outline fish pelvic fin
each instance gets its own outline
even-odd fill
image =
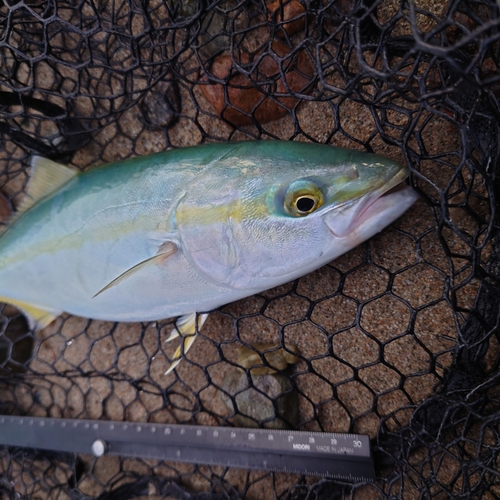
[[[169,342],[175,339],[180,336],[184,337],[185,336],[192,335],[196,332],[195,321],[198,316],[198,331],[199,331],[208,317],[208,313],[197,315],[197,313],[189,313],[178,318],[175,323],[175,327],[171,331],[169,336],[164,342]]]
[[[177,245],[174,243],[169,241],[162,244],[157,254],[137,264],[120,275],[95,294],[92,298],[96,298],[99,295],[107,290],[116,286],[131,276],[145,267],[154,264],[158,264],[162,262],[172,255],[176,253],[177,249]]]
[[[199,315],[196,313],[191,313],[180,317],[176,322],[176,325],[165,342],[169,342],[179,336],[181,336],[183,340],[175,352],[173,356],[171,365],[165,373],[166,376],[175,369],[182,359],[182,356],[186,354],[193,344],[199,331],[202,327],[208,316],[207,312]]]
[[[3,297],[0,297],[0,302],[6,303],[12,305],[21,310],[27,319],[30,328],[34,330],[40,330],[46,327],[60,315],[62,311],[58,311],[43,309],[39,307],[25,302]]]

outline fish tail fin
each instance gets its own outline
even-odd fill
[[[12,305],[20,310],[24,314],[28,321],[29,327],[34,330],[41,330],[47,326],[59,316],[61,312],[43,308],[21,301],[0,296],[0,302]]]

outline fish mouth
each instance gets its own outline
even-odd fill
[[[377,232],[404,213],[414,202],[418,196],[404,181],[408,175],[407,169],[401,169],[387,182],[382,186],[359,199],[345,204],[330,211],[323,216],[323,220],[333,234],[337,237],[343,238],[369,223],[375,225],[374,229],[379,226]]]

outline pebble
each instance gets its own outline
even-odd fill
[[[174,84],[165,82],[156,86],[154,90],[150,90],[145,96],[141,104],[141,109],[144,121],[149,128],[161,128],[169,126],[175,121],[180,110],[180,101],[177,88]]]
[[[257,86],[244,75],[233,70],[233,61],[230,54],[224,54],[215,58],[209,71],[215,78],[227,81],[224,86],[218,83],[201,85],[201,90],[214,109],[216,114],[236,126],[254,124],[254,119],[259,123],[263,124],[283,117],[296,105],[297,99],[293,97],[275,98],[266,97]],[[280,72],[279,67],[275,60],[269,55],[264,56],[252,74],[256,81],[271,81],[276,82],[271,84],[262,84],[262,88],[272,94],[289,93],[289,89],[294,92],[307,93],[309,85],[314,74],[314,69],[306,52],[300,51],[295,62],[291,59],[286,59],[281,63],[286,82],[281,78],[275,79]],[[272,48],[276,55],[283,58],[290,54],[291,49],[276,39],[272,44]],[[250,62],[248,54],[242,53],[238,64],[245,65]],[[206,73],[201,81],[210,82],[209,77]]]
[[[284,348],[278,348],[280,344],[266,343],[251,343],[251,347],[241,346],[238,350],[238,364],[243,368],[250,371],[251,385],[246,370],[238,368],[227,375],[223,382],[223,390],[233,397],[237,407],[235,411],[231,397],[223,393],[222,398],[225,405],[231,412],[237,414],[230,419],[236,425],[244,427],[257,427],[262,421],[265,428],[287,429],[298,425],[299,416],[298,409],[298,397],[288,376],[277,373],[277,370],[285,370],[289,364],[295,364],[301,360],[293,353],[298,354],[298,349],[294,344],[289,344]],[[263,366],[262,355],[271,366]]]
[[[231,413],[237,414],[230,419],[233,424],[243,427],[255,427],[262,426],[266,428],[285,429],[297,426],[299,421],[298,404],[298,397],[288,377],[280,374],[258,375],[251,375],[252,385],[250,385],[246,372],[240,368],[226,375],[222,385],[224,390],[234,398],[222,393],[222,399],[225,405]],[[233,405],[233,398],[236,405],[236,411]]]
[[[285,22],[298,17],[306,12],[306,8],[296,0],[293,0],[285,4],[282,0],[277,0],[267,6],[269,11],[268,16],[269,20],[279,23],[285,21],[282,26],[288,35],[292,35],[302,30],[305,24],[305,15],[298,18],[290,22]]]

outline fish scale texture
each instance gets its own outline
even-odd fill
[[[4,1],[0,7],[0,216],[4,222],[23,197],[29,177],[29,155],[38,154],[84,169],[106,162],[206,142],[260,139],[280,139],[318,142],[379,153],[408,165],[420,200],[389,229],[325,267],[294,282],[229,305],[211,314],[192,350],[174,373],[164,376],[175,347],[165,343],[173,321],[144,324],[115,324],[64,315],[35,335],[14,308],[0,305],[0,414],[236,426],[243,415],[257,425],[276,424],[276,412],[290,429],[367,433],[371,438],[377,473],[377,481],[351,484],[334,479],[137,459],[49,453],[11,448],[0,449],[0,490],[2,498],[39,499],[244,499],[492,499],[500,497],[500,398],[499,353],[500,241],[498,213],[500,144],[499,5],[493,1],[304,0],[285,2],[120,1]],[[229,381],[241,380],[237,355],[254,342],[296,350],[299,360],[268,379],[279,388],[266,394],[256,377],[245,375],[243,385],[231,392]],[[261,394],[255,414],[235,393]],[[294,395],[283,408],[280,391]]]

